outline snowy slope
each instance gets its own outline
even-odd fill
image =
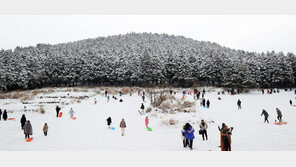
[[[0,121],[0,150],[132,150],[136,151],[147,150],[157,150],[182,151],[189,150],[182,147],[182,141],[180,131],[183,124],[188,121],[192,123],[195,130],[194,150],[199,151],[219,151],[220,136],[217,126],[222,124],[223,122],[230,126],[234,127],[232,138],[232,150],[239,150],[243,151],[252,150],[284,150],[296,150],[296,133],[295,129],[296,125],[296,108],[289,104],[290,98],[296,104],[293,92],[286,92],[281,89],[281,93],[267,95],[260,92],[253,92],[249,94],[233,95],[220,95],[221,101],[217,100],[218,96],[216,92],[206,93],[205,98],[211,100],[211,108],[207,109],[200,107],[198,101],[196,113],[160,114],[150,117],[150,127],[154,130],[150,132],[146,130],[144,122],[145,116],[141,115],[137,112],[142,102],[141,97],[135,94],[133,96],[125,95],[121,97],[124,101],[121,103],[117,100],[111,99],[109,103],[103,95],[97,95],[93,97],[76,104],[71,104],[62,108],[63,118],[56,118],[54,105],[46,109],[46,113],[42,114],[35,112],[26,112],[26,117],[32,122],[34,142],[26,143],[19,121],[23,111],[16,111],[7,115],[16,119],[16,121]],[[202,141],[201,137],[198,133],[199,128],[197,124],[201,119],[205,119],[208,123],[208,141]],[[279,126],[272,123],[276,118],[276,106],[283,112],[283,119],[289,124]],[[121,136],[119,124],[123,117],[127,122],[126,136]],[[270,115],[270,124],[264,124],[263,119],[260,115],[264,107]],[[162,120],[167,120],[171,118],[175,119],[180,122],[174,126],[162,125]],[[106,119],[111,115],[115,130],[107,130]],[[71,107],[76,112],[77,120],[70,120],[68,113]],[[42,129],[45,122],[47,122],[49,127],[49,132],[47,138],[43,134]],[[239,98],[242,102],[242,110],[237,109],[236,103]],[[0,100],[0,109],[6,108],[5,100]],[[19,107],[23,104],[17,103],[9,105],[10,109],[14,105]],[[193,100],[192,96],[188,95],[186,99]],[[94,98],[99,102],[94,106]],[[145,107],[149,107],[149,102],[145,102]],[[182,98],[179,92],[175,97]]]

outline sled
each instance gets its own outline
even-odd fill
[[[71,118],[74,120],[76,120],[76,117]]]
[[[273,123],[276,125],[283,125],[280,123]]]
[[[33,139],[34,138],[29,138],[25,141],[27,142],[31,142]]]
[[[109,100],[106,101],[109,102]]]
[[[111,127],[111,130],[115,130],[115,127]]]
[[[15,118],[8,118],[8,120],[15,120]]]
[[[153,130],[149,127],[147,127],[148,132],[149,131],[151,131]]]
[[[208,109],[210,108],[206,106],[207,110]]]
[[[296,105],[292,105],[295,107],[296,107]]]
[[[62,114],[64,113],[60,112],[59,115],[59,117],[62,117]]]
[[[139,110],[137,111],[141,114],[142,114]]]
[[[282,124],[287,124],[287,122],[279,122]]]

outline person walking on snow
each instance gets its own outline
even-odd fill
[[[140,108],[141,108],[142,115],[143,114],[145,114],[144,109],[145,108],[143,103],[142,103]]]
[[[189,145],[190,150],[194,149],[193,148],[193,139],[195,138],[194,135],[195,130],[194,129],[189,123],[186,123],[185,126],[185,131],[186,145]]]
[[[2,110],[0,108],[0,122],[1,120],[2,114]]]
[[[56,108],[57,117],[59,117],[59,111],[60,113],[61,107],[60,109],[57,105]]]
[[[145,125],[147,129],[149,122],[148,116],[146,116],[145,121]]]
[[[264,124],[265,122],[269,123],[268,119],[269,115],[266,110],[263,109],[261,115],[261,116],[264,115]]]
[[[32,126],[29,120],[25,123],[24,128],[25,139],[27,139],[31,137],[29,136],[33,134]]]
[[[238,109],[241,109],[241,102],[239,98],[237,102]]]
[[[145,102],[145,96],[144,95],[142,96],[143,102]]]
[[[74,111],[72,107],[69,112],[71,120],[73,117],[75,112]]]
[[[201,120],[200,126],[200,130],[202,135],[203,141],[205,136],[207,141],[208,139],[207,134],[207,130],[208,126],[206,122],[203,120]]]
[[[26,122],[26,118],[24,114],[23,114],[20,121],[22,130],[23,130],[24,126]]]
[[[107,101],[109,101],[110,97],[111,96],[107,96]]]
[[[277,114],[277,118],[279,121],[280,123],[282,120],[282,115],[281,111],[277,108],[276,107]]]
[[[121,123],[120,121],[121,135],[124,136],[125,135],[126,121],[125,123],[124,119],[123,117]]]
[[[47,136],[48,131],[48,127],[47,123],[45,123],[43,129],[44,135]]]
[[[289,101],[290,105],[292,105],[292,100]]]
[[[108,94],[106,89],[105,93],[105,97],[107,97],[107,93]]]
[[[3,120],[6,121],[8,117],[6,109],[4,109],[3,116]]]
[[[205,105],[206,101],[203,97],[202,102],[203,107],[205,107],[206,103]]]
[[[109,130],[112,122],[111,117],[108,117],[106,121],[107,121],[108,128]]]
[[[210,106],[210,102],[211,101],[207,100],[206,104],[209,109]]]

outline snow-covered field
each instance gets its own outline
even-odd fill
[[[231,127],[234,127],[232,138],[232,151],[246,151],[250,150],[267,151],[281,150],[286,151],[291,150],[296,151],[296,107],[289,105],[290,98],[296,104],[294,92],[280,90],[280,93],[262,95],[261,91],[254,91],[248,94],[230,95],[218,95],[223,99],[218,101],[218,96],[216,91],[205,94],[205,99],[209,99],[211,103],[209,110],[200,106],[198,101],[196,107],[197,112],[193,113],[182,113],[170,114],[154,113],[145,114],[150,117],[150,122],[149,126],[154,130],[150,132],[146,130],[144,121],[145,117],[137,112],[142,102],[142,98],[136,94],[130,95],[116,96],[123,99],[122,103],[111,98],[109,102],[101,93],[95,96],[84,100],[80,103],[70,103],[62,108],[63,118],[56,118],[55,105],[60,103],[47,104],[43,106],[46,112],[42,114],[38,112],[28,111],[24,112],[24,104],[17,100],[0,99],[0,109],[6,109],[14,113],[8,113],[8,118],[15,118],[15,121],[0,121],[0,150],[4,151],[9,150],[123,150],[127,151],[131,150],[138,151],[146,150],[177,151],[186,151],[190,149],[183,148],[180,130],[185,123],[190,122],[195,129],[195,138],[193,146],[195,151],[219,151],[220,139],[220,134],[217,127],[224,123]],[[31,142],[26,142],[25,137],[21,129],[20,120],[22,114],[25,114],[27,118],[32,123],[34,140]],[[208,123],[208,141],[202,141],[202,137],[198,133],[199,128],[198,124],[202,118]],[[94,92],[59,92],[46,95],[48,96],[90,96]],[[282,112],[283,116],[283,120],[289,122],[285,125],[274,125],[273,123],[276,118],[276,112],[275,108],[279,108]],[[52,101],[61,102],[61,98],[51,99],[42,99],[36,98],[32,104],[26,104],[27,109],[34,108],[37,102],[44,101]],[[126,136],[121,136],[119,124],[123,117],[127,123]],[[270,114],[269,120],[270,124],[263,123],[264,118],[261,114],[263,108]],[[106,123],[106,119],[111,115],[115,130],[108,130]],[[177,125],[165,125],[161,122],[171,119],[179,120]],[[73,108],[76,114],[77,120],[71,120],[68,114],[70,108]],[[44,123],[48,124],[49,128],[48,137],[44,136],[42,130]],[[242,109],[238,111],[236,103],[239,98],[242,102]],[[193,95],[187,95],[187,100],[193,101]],[[181,98],[181,92],[177,92],[176,98]],[[150,105],[148,101],[144,103],[146,108]],[[94,106],[94,97],[98,102]]]

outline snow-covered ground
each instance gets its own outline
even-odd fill
[[[80,103],[70,103],[62,108],[63,118],[56,118],[55,103],[44,106],[46,113],[42,114],[38,112],[29,111],[23,112],[24,105],[17,100],[0,99],[0,107],[3,111],[4,108],[14,113],[8,113],[8,118],[15,118],[15,121],[0,121],[0,150],[109,150],[123,150],[127,151],[132,150],[138,151],[147,150],[184,151],[189,149],[183,148],[180,130],[185,123],[190,122],[195,129],[195,138],[193,146],[195,151],[219,151],[220,139],[220,134],[217,127],[224,123],[231,127],[234,127],[232,138],[232,150],[235,151],[261,150],[259,151],[288,150],[296,151],[296,107],[289,105],[290,98],[296,104],[294,93],[289,91],[280,90],[280,93],[262,95],[261,91],[254,91],[248,94],[232,95],[218,95],[223,99],[218,101],[218,96],[216,91],[205,94],[205,99],[209,99],[211,103],[209,110],[200,106],[198,101],[196,107],[197,112],[191,113],[161,114],[149,113],[151,132],[146,130],[144,121],[145,117],[137,112],[142,102],[142,98],[136,94],[130,95],[116,96],[123,99],[122,103],[110,97],[110,101],[100,94],[84,100]],[[27,143],[20,125],[21,114],[25,114],[27,118],[32,123],[34,140]],[[202,118],[208,123],[208,141],[202,141],[202,137],[198,133],[199,128],[198,124]],[[45,95],[48,96],[82,96],[86,95],[90,96],[94,92],[68,92],[59,92]],[[276,118],[276,108],[279,108],[283,114],[283,120],[289,122],[285,125],[274,125],[273,123]],[[37,102],[50,100],[60,102],[60,98],[52,99],[39,99],[40,95],[38,95],[32,104],[26,104],[27,109],[34,108]],[[123,117],[127,123],[126,136],[121,136],[119,124]],[[270,124],[263,123],[264,118],[261,114],[263,108],[270,114],[269,120]],[[115,130],[108,130],[106,123],[106,119],[111,115]],[[164,125],[162,121],[172,119],[178,120],[178,125]],[[70,108],[73,108],[76,114],[77,120],[71,120],[68,114]],[[48,137],[44,136],[42,130],[44,123],[48,124],[49,128]],[[238,111],[236,103],[239,98],[242,102],[242,109]],[[193,95],[187,95],[187,100],[193,101]],[[177,92],[176,98],[181,98],[181,92]],[[149,101],[144,103],[146,109],[149,105]],[[94,106],[94,97],[98,102]]]

